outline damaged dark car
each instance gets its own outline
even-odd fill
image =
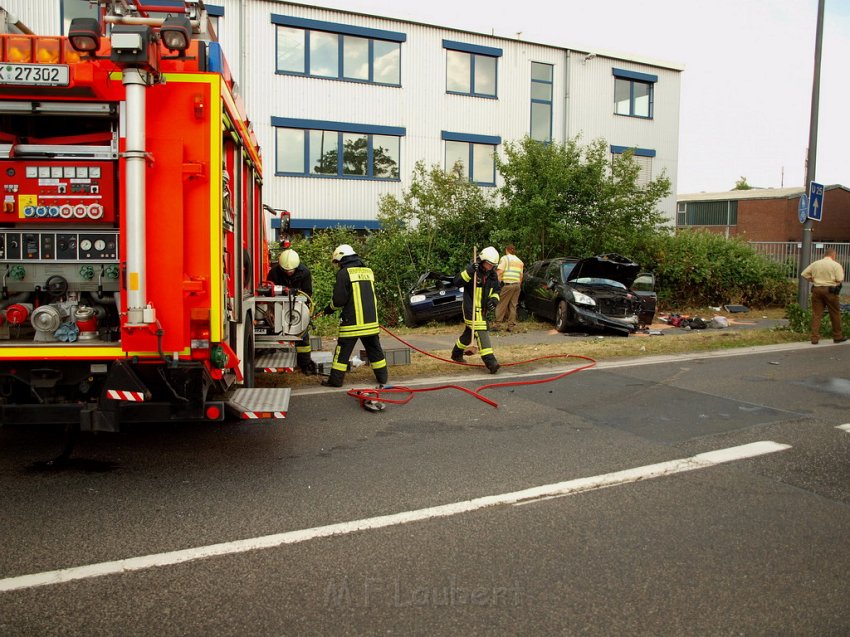
[[[421,275],[417,282],[413,285],[403,303],[404,321],[407,326],[414,327],[435,320],[446,321],[462,317],[463,288],[454,284],[454,276],[432,271]]]
[[[588,330],[610,331],[627,336],[651,324],[656,310],[657,296],[654,290],[654,274],[643,272],[640,265],[621,255],[610,253],[583,259],[566,257],[537,261],[527,268],[522,283],[522,303],[527,310],[540,318],[554,322],[557,331]]]

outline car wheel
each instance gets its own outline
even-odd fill
[[[417,327],[417,322],[410,308],[406,304],[403,308],[403,314],[405,325],[409,327]]]
[[[556,329],[560,332],[566,332],[570,324],[569,308],[565,300],[560,300],[556,310],[555,321]]]

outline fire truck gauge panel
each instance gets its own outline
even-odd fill
[[[39,231],[30,232],[0,231],[0,263],[20,261],[31,262],[69,263],[94,261],[104,263],[118,263],[118,231],[90,232]]]

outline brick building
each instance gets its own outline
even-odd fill
[[[740,190],[721,192],[678,195],[676,229],[701,229],[723,234],[728,237],[736,236],[750,242],[777,242],[800,241],[802,236],[802,225],[798,216],[800,198],[804,191],[803,187],[796,188]],[[841,185],[828,185],[824,191],[822,221],[812,221],[814,241],[836,243],[850,242],[850,189]]]

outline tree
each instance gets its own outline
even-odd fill
[[[576,138],[561,144],[543,144],[527,137],[519,142],[505,144],[505,160],[497,159],[497,167],[505,183],[499,190],[503,203],[498,216],[498,228],[491,237],[498,244],[513,243],[526,261],[566,254],[581,256],[610,251],[624,252],[635,258],[634,250],[648,234],[664,233],[664,217],[657,208],[659,201],[670,194],[670,180],[663,174],[643,185],[639,184],[640,168],[629,151],[611,160],[608,144],[602,138],[582,147]]]
[[[735,186],[732,190],[749,190],[753,188],[747,182],[746,177],[742,176],[738,181],[737,179]]]
[[[447,173],[435,164],[429,170],[421,160],[415,165],[410,187],[403,192],[400,199],[392,195],[385,195],[380,199],[378,217],[382,229],[368,238],[370,265],[375,271],[383,307],[382,311],[388,319],[400,310],[403,296],[421,274],[430,270],[454,273],[472,258],[473,248],[485,247],[494,217],[495,202],[492,194],[470,182],[459,168]]]

